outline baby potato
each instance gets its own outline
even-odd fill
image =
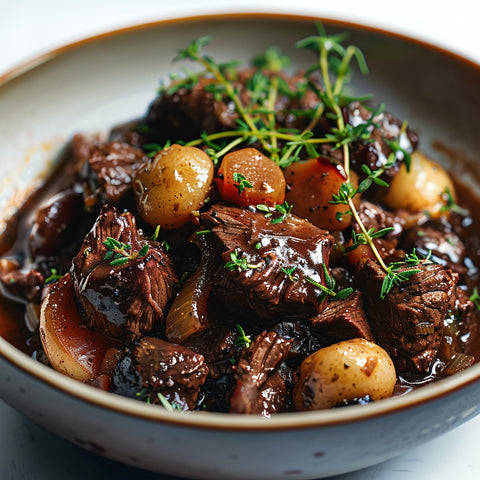
[[[301,365],[299,379],[295,385],[293,395],[294,406],[298,410],[310,410],[327,409],[369,395],[372,400],[384,399],[391,396],[396,382],[396,372],[392,361],[384,349],[374,343],[361,338],[356,338],[337,343],[319,350],[305,359]]]
[[[386,206],[394,210],[405,209],[411,212],[427,212],[431,218],[438,218],[442,213],[441,208],[446,205],[447,199],[446,192],[449,191],[454,201],[456,200],[454,186],[447,172],[438,164],[419,152],[414,152],[411,156],[411,160],[410,171],[407,171],[405,163],[402,164],[399,171],[390,184],[390,186],[383,200]]]
[[[175,144],[162,150],[156,155],[151,163],[137,172],[134,179],[133,186],[137,208],[146,222],[153,226],[159,225],[165,229],[173,229],[178,228],[187,223],[192,212],[199,209],[207,196],[213,177],[214,169],[213,164],[209,156],[198,148]]]

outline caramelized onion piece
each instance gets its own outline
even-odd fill
[[[165,333],[168,340],[173,343],[181,343],[190,336],[205,331],[209,326],[207,315],[207,305],[210,292],[212,288],[212,270],[215,256],[211,244],[205,242],[203,236],[199,235],[195,242],[202,250],[202,259],[199,266],[192,276],[188,279],[179,294],[175,299],[166,319],[166,324]]]
[[[91,330],[82,324],[76,305],[73,284],[70,275],[67,274],[51,286],[46,297],[42,302],[39,328],[42,344],[46,354],[53,368],[58,371],[83,382],[91,381],[101,373],[104,366],[105,355],[109,349],[118,346],[118,342],[109,338],[99,331]]]

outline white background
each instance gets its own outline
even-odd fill
[[[480,33],[477,0],[436,1],[424,0],[311,0],[225,0],[221,1],[207,0],[80,0],[0,0],[0,78],[17,65],[60,46],[111,29],[180,16],[238,11],[289,13],[311,15],[368,24],[414,37],[454,51],[480,64]],[[149,480],[165,478],[119,465],[87,453],[41,430],[10,407],[0,401],[0,476],[1,480],[26,479],[49,480],[53,478],[77,480],[84,479]],[[480,417],[438,439],[386,463],[358,472],[341,476],[336,480],[449,480],[453,479],[472,480],[480,478],[480,457],[478,445]]]

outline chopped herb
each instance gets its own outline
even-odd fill
[[[208,229],[204,229],[206,230],[200,230],[195,232],[197,236],[198,235],[203,235],[211,233],[212,231]]]
[[[469,211],[466,209],[461,207],[455,203],[452,193],[447,186],[442,193],[442,198],[444,199],[445,203],[440,209],[441,212],[447,212],[449,211],[454,212],[460,215],[465,216],[469,215]]]
[[[236,249],[230,253],[230,261],[225,264],[225,267],[232,271],[238,270],[239,271],[245,271],[251,269],[255,269],[261,267],[261,263],[255,265],[249,264],[246,258],[240,256],[238,250]]]
[[[294,266],[292,267],[287,268],[283,267],[282,266],[281,271],[284,272],[290,281],[294,282],[298,281],[299,277],[298,275],[294,275],[294,273],[297,268],[298,267]]]
[[[252,341],[249,335],[246,335],[244,330],[238,323],[236,324],[235,324],[239,336],[236,341],[236,345],[239,346],[243,346],[247,348],[249,347]]]
[[[61,277],[62,279],[62,275],[59,275],[56,269],[55,268],[51,268],[50,272],[50,276],[47,277],[44,281],[45,284],[54,283],[52,282],[58,281]]]
[[[324,285],[307,276],[304,279],[318,288],[323,292],[319,297],[319,302],[323,302],[325,300],[330,296],[334,300],[338,300],[345,299],[353,293],[353,289],[349,287],[341,290],[337,292],[334,291],[336,287],[336,282],[334,278],[330,274],[325,264],[322,264],[323,268],[324,276],[326,285]]]
[[[157,225],[154,232],[151,237],[148,238],[153,241],[157,241],[157,239],[158,239],[161,227],[160,225]]]
[[[275,211],[279,212],[281,215],[278,217],[270,219],[272,224],[277,224],[283,222],[288,214],[290,214],[291,211],[293,207],[288,204],[286,200],[281,204],[279,204],[275,205]]]
[[[162,393],[158,392],[157,394],[157,398],[158,398],[161,404],[167,411],[171,412],[178,411],[182,411],[182,408],[178,403],[174,402],[169,402],[168,400]]]
[[[105,260],[110,260],[111,258],[110,265],[113,266],[118,266],[127,264],[129,260],[132,260],[144,258],[147,254],[149,250],[149,244],[144,244],[138,252],[131,252],[132,248],[131,245],[123,243],[111,237],[106,237],[108,238],[102,244],[108,249],[104,257]]]
[[[254,186],[246,179],[245,175],[235,172],[233,174],[233,181],[235,182],[234,186],[237,188],[239,196],[243,192],[245,188],[251,188]]]
[[[412,268],[422,264],[430,263],[431,250],[425,258],[421,259],[419,258],[414,248],[412,253],[406,255],[405,261],[393,262],[387,267],[387,271],[381,287],[380,297],[383,301],[394,286],[399,286],[403,283],[408,281],[412,276],[421,271],[419,268]],[[406,267],[410,267],[404,270],[399,270]]]
[[[470,301],[472,301],[475,306],[477,310],[480,310],[480,294],[479,294],[477,286],[476,285],[473,289],[471,296],[469,297]]]

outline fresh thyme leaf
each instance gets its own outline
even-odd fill
[[[354,187],[350,182],[346,182],[341,185],[338,194],[332,194],[332,200],[329,201],[329,203],[334,204],[342,204],[349,205],[349,200],[353,198],[357,194],[357,190]]]
[[[103,244],[107,248],[107,252],[105,253],[104,260],[108,260],[113,259],[109,262],[111,266],[119,266],[127,264],[129,260],[133,260],[137,258],[144,258],[147,254],[149,250],[149,244],[144,244],[138,252],[131,252],[132,248],[131,245],[123,243],[111,237],[107,237]]]
[[[247,257],[241,257],[237,249],[230,253],[230,261],[225,264],[225,267],[232,271],[238,270],[239,271],[246,271],[250,269],[254,269],[258,268],[262,265],[260,264],[253,265],[248,263]]]
[[[62,275],[59,275],[56,269],[55,268],[51,268],[50,270],[50,274],[44,281],[45,284],[54,283],[52,282],[58,281],[61,277],[62,279]]]
[[[127,264],[129,259],[128,257],[120,257],[111,261],[110,264],[112,266],[119,266]]]
[[[234,186],[237,188],[239,196],[243,192],[245,188],[252,188],[253,186],[246,178],[244,175],[234,171],[233,176],[233,181],[235,182]]]
[[[386,275],[381,288],[380,298],[383,300],[394,286],[399,286],[410,279],[415,274],[420,272],[421,270],[417,268],[412,268],[424,264],[431,263],[431,251],[423,258],[418,257],[415,248],[412,253],[407,254],[404,261],[393,262],[387,267]],[[399,269],[409,267],[408,269],[402,270]]]
[[[204,47],[212,42],[213,38],[210,36],[204,36],[192,41],[187,47],[187,48],[179,50],[174,60],[175,61],[186,59],[195,60],[201,55],[201,51]]]
[[[168,400],[162,393],[158,392],[157,394],[157,398],[158,398],[161,404],[167,411],[171,412],[178,411],[182,411],[181,407],[178,403],[174,402],[169,402]]]
[[[153,241],[157,241],[160,232],[161,226],[159,225],[157,225],[154,231],[154,232],[151,237],[148,238]]]
[[[288,214],[290,214],[291,210],[292,210],[293,206],[290,206],[287,201],[285,201],[281,204],[276,204],[275,206],[275,210],[281,214],[280,216],[276,218],[272,218],[271,221],[272,224],[277,224],[283,222]]]
[[[480,311],[480,294],[479,294],[477,286],[476,285],[473,289],[472,293],[469,298],[473,303],[478,311],[479,309]]]
[[[299,277],[298,275],[294,275],[294,273],[297,268],[296,266],[295,266],[287,268],[283,267],[282,266],[281,271],[288,277],[290,281],[294,282],[298,281]]]
[[[249,348],[250,345],[252,341],[249,335],[246,335],[244,330],[239,323],[235,324],[239,336],[236,340],[236,342],[235,342],[237,346],[243,346],[247,348]]]
[[[257,206],[256,204],[256,209],[265,213],[270,213],[270,208],[266,205],[262,204],[258,204]]]
[[[383,300],[391,290],[395,286],[399,286],[403,283],[407,281],[415,274],[420,272],[420,269],[414,269],[404,270],[400,272],[389,268],[389,271],[387,272],[381,288],[380,298]]]
[[[446,187],[442,193],[442,198],[444,199],[445,203],[440,209],[441,212],[451,211],[463,216],[469,216],[469,211],[460,206],[455,203],[452,193],[448,187]]]

